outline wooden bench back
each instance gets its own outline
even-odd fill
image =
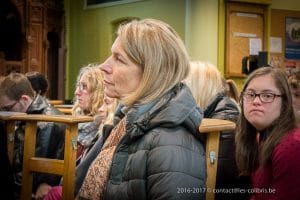
[[[199,126],[200,134],[207,134],[206,141],[206,159],[207,175],[206,188],[207,186],[206,193],[206,200],[214,200],[215,195],[213,189],[215,189],[216,183],[216,179],[218,163],[219,144],[220,142],[220,133],[223,131],[231,131],[235,130],[235,123],[232,122],[227,120],[213,119],[204,118],[201,123],[200,128]]]
[[[76,117],[69,115],[48,116],[44,115],[27,115],[23,114],[13,115],[2,114],[0,113],[0,119],[7,121],[8,135],[14,130],[14,121],[26,121],[25,139],[24,146],[22,194],[22,199],[31,199],[32,181],[32,172],[44,172],[62,175],[64,180],[63,193],[63,199],[74,199],[74,192],[76,160],[76,149],[78,129],[78,123],[83,122],[88,122],[93,120],[92,117]],[[216,185],[216,181],[220,135],[221,131],[233,131],[235,128],[235,123],[225,120],[204,118],[199,128],[201,134],[206,134],[206,165],[207,169],[206,196],[206,200],[214,200],[214,194],[213,190]],[[66,123],[66,127],[64,156],[64,160],[41,158],[34,157],[35,152],[37,121],[55,122]],[[10,140],[11,136],[8,136],[8,148],[12,150],[9,151],[10,156],[12,156],[13,144]]]
[[[10,126],[15,124],[16,121],[26,121],[24,144],[23,167],[22,176],[22,184],[21,199],[27,200],[31,200],[32,184],[33,178],[32,173],[34,172],[49,173],[53,174],[62,175],[64,180],[63,189],[63,199],[66,200],[70,199],[74,199],[75,177],[76,160],[78,127],[78,123],[94,121],[92,117],[82,116],[60,115],[53,116],[47,115],[32,115],[21,114],[19,115],[8,115],[0,117],[0,119],[5,120],[9,125],[6,129],[11,128]],[[48,122],[53,122],[62,123],[66,124],[65,137],[64,156],[64,160],[52,159],[35,157],[37,122],[41,121]],[[8,146],[12,144],[12,148],[14,143],[9,142]],[[6,133],[11,133],[11,129],[10,131]]]
[[[49,103],[53,105],[60,105],[64,104],[64,101],[62,100],[49,100]]]
[[[54,105],[55,109],[56,108],[63,113],[67,115],[72,115],[72,111],[73,105],[66,104],[68,105],[64,104],[60,104],[62,105]]]

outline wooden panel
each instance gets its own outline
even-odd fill
[[[36,4],[40,6],[36,6],[32,4],[30,7],[30,21],[33,22],[37,22],[42,23],[43,21],[44,16],[43,11],[43,6],[40,2],[40,4]]]
[[[2,59],[1,58],[0,65],[0,74],[3,75],[7,75],[12,72],[15,72],[24,73],[24,62],[22,61],[9,61]]]
[[[42,46],[42,39],[43,29],[42,24],[31,24],[30,31],[28,38],[29,45],[28,58],[29,63],[28,67],[28,71],[41,71],[42,67],[42,63],[44,54]]]

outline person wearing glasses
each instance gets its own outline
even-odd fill
[[[248,76],[243,88],[240,99],[241,107],[241,116],[237,124],[236,143],[236,157],[237,165],[242,175],[247,175],[251,177],[251,188],[245,192],[250,193],[250,199],[254,200],[259,199],[300,199],[300,193],[299,189],[300,179],[300,144],[300,129],[296,127],[295,117],[293,111],[292,97],[286,75],[282,69],[269,67],[263,67],[256,70]]]
[[[6,111],[21,112],[29,114],[61,115],[63,114],[55,108],[49,104],[48,104],[46,99],[40,95],[35,93],[30,82],[24,74],[18,73],[11,73],[2,80],[0,86],[0,111]],[[39,122],[38,124],[36,152],[36,156],[41,157],[50,158],[63,159],[64,136],[65,128],[63,124],[48,122]],[[12,166],[14,175],[15,200],[19,198],[21,188],[22,178],[23,152],[24,144],[25,122],[18,122],[15,134],[14,141],[13,164]],[[40,183],[46,183],[50,185],[54,185],[59,184],[60,176],[46,174],[36,173],[33,179],[33,191],[34,193]]]
[[[76,85],[74,95],[75,93],[74,105],[72,109],[72,115],[76,116],[80,115],[91,116],[96,119],[92,122],[80,123],[78,126],[78,137],[77,164],[83,159],[89,150],[91,146],[95,143],[99,135],[99,127],[101,124],[101,120],[97,120],[98,112],[99,108],[103,105],[104,94],[103,77],[101,71],[96,64],[90,64],[82,68],[81,68],[77,77]]]
[[[115,100],[104,95],[103,80],[102,72],[96,64],[89,64],[88,66],[81,68],[76,82],[75,97],[75,103],[73,109],[73,115],[86,115],[94,117],[94,122],[80,123],[78,126],[77,160],[77,165],[75,179],[75,190],[79,188],[83,180],[89,166],[94,159],[96,155],[101,149],[104,137],[105,139],[107,130],[111,130],[112,119],[113,113],[117,104]],[[48,186],[48,189],[51,188],[47,195],[45,193],[35,196],[45,200],[62,199],[62,187],[60,186],[52,187]],[[45,185],[45,189],[47,192],[47,187]],[[60,183],[63,184],[63,179]]]
[[[74,105],[72,108],[72,116],[91,116],[97,118],[98,110],[103,104],[104,93],[102,73],[97,64],[89,64],[86,66],[81,68],[77,77],[74,94],[75,96],[74,101]],[[77,165],[84,159],[88,152],[98,139],[99,135],[99,127],[101,123],[101,120],[95,120],[91,122],[79,123],[78,126],[77,151],[77,156],[76,163]],[[46,184],[41,184],[35,194],[35,199],[44,199],[44,198],[52,188],[52,186],[45,183]]]

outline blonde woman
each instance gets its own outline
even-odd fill
[[[87,66],[82,68],[81,69],[76,82],[75,97],[74,105],[72,111],[72,115],[86,115],[94,117],[97,113],[99,108],[102,106],[104,94],[103,79],[101,71],[97,65],[91,64]],[[99,127],[100,123],[93,121],[94,122],[83,123],[79,124],[78,129],[78,137],[77,164],[84,157],[90,148],[95,142],[97,140]]]
[[[103,79],[101,71],[96,64],[89,64],[81,69],[78,75],[76,83],[75,93],[75,98],[74,105],[72,109],[72,115],[82,115],[95,116],[99,109],[103,103]],[[78,165],[85,157],[87,153],[98,139],[99,124],[95,122],[81,123],[78,126],[77,151],[77,159],[76,164]],[[39,199],[43,199],[48,193],[52,187],[47,184],[41,184],[35,194],[35,198]]]
[[[205,118],[212,118],[229,120],[236,122],[239,115],[239,108],[237,102],[226,95],[221,74],[217,68],[217,67],[210,63],[198,61],[193,61],[191,64],[191,71],[185,82],[189,86],[196,101],[199,107],[203,109]],[[238,172],[235,163],[234,150],[234,132],[222,132],[220,139],[220,144],[218,164],[216,186],[216,188],[222,189],[227,188],[233,188],[242,187],[239,185]],[[230,194],[220,193],[215,195],[215,199],[226,199],[239,198],[237,193]]]
[[[206,180],[205,155],[203,144],[198,137],[199,133],[198,129],[202,118],[202,113],[197,107],[190,91],[182,82],[188,74],[190,66],[188,54],[181,39],[171,26],[161,21],[153,19],[146,19],[142,20],[134,20],[126,24],[122,24],[118,30],[118,35],[111,48],[111,55],[100,67],[104,75],[105,94],[112,98],[117,98],[120,103],[115,114],[115,126],[105,141],[101,150],[90,167],[78,194],[77,199],[160,199],[179,199],[183,200],[204,199],[205,195],[204,191],[197,193],[189,193],[183,190],[191,188],[204,188]]]

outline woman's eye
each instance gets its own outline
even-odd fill
[[[125,63],[122,57],[121,59],[121,56],[116,56],[116,60],[119,62],[123,63],[124,64]]]
[[[122,61],[118,56],[116,60],[120,62],[122,62]]]

